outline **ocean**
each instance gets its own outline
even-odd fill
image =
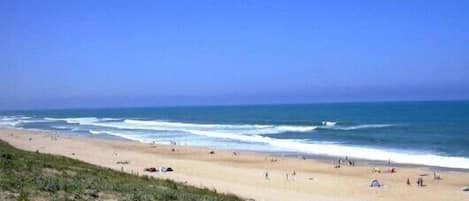
[[[174,142],[178,144],[226,149],[270,152],[307,154],[320,156],[345,157],[360,159],[390,161],[398,163],[469,169],[469,101],[443,101],[439,102],[388,102],[366,103],[344,103],[281,105],[221,106],[129,108],[95,109],[77,109],[4,111],[0,112],[0,127],[5,127],[36,130],[53,131],[65,135],[78,135],[121,138],[148,143],[169,144]]]

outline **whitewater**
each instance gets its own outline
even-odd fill
[[[109,135],[146,143],[152,143],[169,144],[178,140],[174,135],[175,133],[187,140],[182,144],[193,145],[204,145],[203,141],[215,140],[217,143],[210,142],[205,145],[214,145],[218,148],[224,148],[222,143],[231,144],[230,148],[236,148],[236,144],[251,144],[255,147],[259,147],[259,151],[269,151],[290,152],[339,157],[347,156],[353,158],[371,160],[389,160],[397,163],[436,166],[469,169],[469,159],[465,157],[448,156],[416,151],[411,152],[394,149],[380,149],[375,147],[347,145],[337,142],[312,140],[307,138],[277,138],[278,135],[287,135],[293,133],[305,135],[317,135],[321,130],[338,131],[365,131],[375,129],[391,128],[399,125],[392,124],[370,124],[344,125],[339,122],[325,121],[307,125],[277,124],[223,124],[183,122],[159,120],[150,120],[123,118],[73,117],[69,118],[14,116],[2,116],[0,120],[0,127],[28,128],[28,125],[50,125],[39,128],[45,130],[59,130],[65,132],[71,132],[88,133],[92,135]],[[192,143],[186,139],[193,139]],[[199,138],[193,136],[201,136]]]

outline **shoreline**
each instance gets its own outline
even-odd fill
[[[24,129],[2,129],[0,131],[0,138],[18,148],[27,150],[66,156],[101,166],[133,173],[150,175],[160,178],[166,178],[196,186],[216,189],[217,191],[236,194],[246,198],[252,198],[258,200],[403,200],[464,200],[468,198],[469,194],[460,190],[463,187],[469,185],[469,175],[467,171],[449,170],[438,167],[438,173],[442,174],[443,180],[436,181],[432,179],[433,173],[430,167],[412,165],[408,167],[401,164],[392,164],[397,169],[397,173],[372,173],[372,168],[378,168],[384,171],[390,167],[384,165],[364,163],[358,160],[358,165],[354,167],[346,166],[339,168],[334,168],[332,162],[315,158],[300,159],[287,154],[280,156],[273,154],[245,151],[240,151],[235,157],[230,150],[175,145],[154,145],[131,141],[77,136],[61,135],[43,131],[31,131]],[[171,166],[176,170],[172,173],[147,173],[142,170],[148,166]],[[427,186],[419,189],[414,182],[422,173],[430,176],[424,176]],[[381,188],[370,188],[369,184],[372,179],[377,179],[385,186]],[[115,164],[120,160],[129,160],[131,164],[125,165]],[[406,177],[413,181],[411,187],[405,184]],[[264,179],[265,171],[269,173],[269,180]],[[209,154],[210,150],[215,150],[215,154]],[[286,180],[286,174],[290,174],[290,179]],[[292,171],[296,175],[292,179]],[[277,162],[270,162],[273,158]]]
[[[369,163],[381,165],[380,160],[385,164],[389,160],[393,163],[422,166],[461,169],[469,169],[469,152],[464,143],[466,139],[464,125],[453,127],[445,126],[443,121],[433,124],[404,123],[395,119],[378,121],[379,117],[375,120],[354,120],[320,121],[328,118],[310,116],[310,112],[307,113],[308,121],[300,120],[286,121],[260,120],[246,120],[250,117],[233,120],[228,117],[217,120],[215,116],[205,120],[205,117],[197,116],[197,110],[188,112],[195,112],[193,120],[184,120],[184,115],[175,111],[165,111],[175,114],[173,120],[165,120],[164,111],[148,109],[148,111],[137,111],[144,116],[133,116],[132,112],[124,110],[108,111],[81,111],[75,115],[73,110],[56,113],[50,111],[25,113],[1,117],[0,124],[15,128],[36,129],[49,132],[72,133],[76,135],[99,136],[117,136],[139,142],[150,143],[157,139],[157,144],[170,144],[173,140],[179,144],[194,146],[206,146],[210,148],[244,150],[260,152],[273,152],[290,155],[309,155],[314,158],[320,158],[329,157],[333,160],[346,156]],[[435,127],[443,129],[456,129],[447,131],[455,136],[449,135],[439,135],[437,129],[430,135],[423,135],[422,129]],[[273,109],[277,115],[281,115],[283,110]],[[296,111],[302,108],[294,107],[285,111]],[[115,115],[118,111],[123,113],[130,112],[129,115]],[[209,113],[219,114],[217,110],[208,110]],[[149,112],[155,112],[153,116],[145,116]],[[439,142],[455,141],[446,145]],[[417,135],[407,135],[415,131]],[[351,109],[345,106],[344,111]]]
[[[178,146],[195,148],[196,149],[215,150],[231,152],[240,152],[255,153],[263,155],[268,155],[276,157],[283,157],[296,158],[296,159],[304,157],[309,160],[312,160],[324,163],[332,163],[338,160],[347,156],[338,157],[340,156],[334,156],[318,154],[314,154],[291,151],[292,152],[271,151],[267,151],[245,150],[241,149],[221,148],[213,148],[206,146],[184,145],[176,145]],[[469,173],[469,169],[426,165],[422,164],[417,164],[401,163],[393,162],[389,165],[386,160],[373,160],[358,158],[350,157],[353,161],[357,162],[362,165],[369,166],[397,167],[402,168],[415,168],[428,169],[429,171],[460,172]],[[79,134],[71,132],[52,131],[36,129],[18,128],[7,128],[5,129],[19,130],[30,131],[34,132],[54,134],[58,135],[67,134],[64,136],[79,137],[94,139],[113,140],[146,144],[152,144],[147,142],[142,142],[118,136],[106,134],[93,135],[91,134]],[[161,146],[170,146],[166,144],[161,144],[155,143],[156,145]],[[6,128],[0,128],[1,130]]]

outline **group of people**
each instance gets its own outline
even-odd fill
[[[423,187],[425,186],[424,183],[423,178],[421,177],[420,176],[417,180],[417,184],[419,187]],[[438,175],[436,171],[433,172],[434,178],[434,180],[441,180],[441,176],[439,174]],[[407,185],[411,185],[410,179],[408,177],[407,180]],[[424,175],[419,175],[421,176],[426,176],[426,174],[422,174]]]
[[[343,159],[339,158],[337,161],[337,165],[336,163],[335,168],[340,168],[342,164],[348,165],[351,166],[355,166],[355,162],[354,160],[350,160],[346,155],[345,159]]]
[[[290,174],[291,173],[286,173],[286,179],[287,181],[291,179],[294,180],[295,180],[296,176],[296,171],[294,171]]]
[[[293,173],[286,173],[286,179],[287,181],[291,180],[295,180],[296,176],[296,171],[291,172]],[[266,171],[264,177],[265,175],[265,179],[268,180],[270,179],[268,171]]]

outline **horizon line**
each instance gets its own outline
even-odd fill
[[[379,103],[413,103],[420,102],[424,103],[443,102],[464,102],[469,101],[469,98],[462,98],[460,99],[424,99],[416,100],[418,99],[410,100],[368,100],[334,101],[328,101],[308,102],[286,103],[247,103],[229,104],[231,103],[223,104],[190,104],[158,105],[136,106],[113,106],[105,107],[107,106],[71,107],[54,107],[32,108],[8,109],[0,109],[0,112],[32,111],[53,110],[83,110],[106,109],[110,110],[115,109],[133,109],[156,108],[180,108],[203,107],[235,107],[239,106],[243,107],[256,106],[271,106],[294,105],[310,105],[333,104],[358,104],[362,103],[366,104]]]

